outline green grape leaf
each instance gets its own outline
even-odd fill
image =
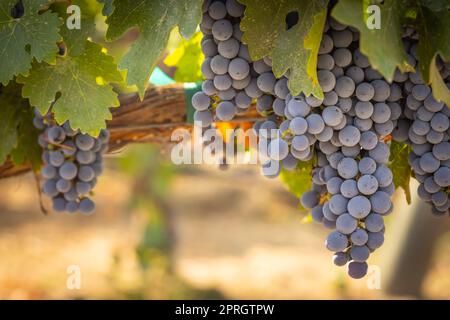
[[[18,128],[17,139],[17,145],[11,152],[11,158],[14,163],[18,165],[28,163],[32,166],[33,170],[37,171],[41,164],[41,159],[42,149],[38,143],[38,138],[40,131],[33,126],[34,113],[29,105],[27,100],[25,100],[25,105],[21,111],[21,121]]]
[[[112,57],[104,53],[101,46],[91,42],[87,42],[85,51],[80,55],[74,57],[66,56],[58,58],[55,65],[51,65],[44,63],[34,65],[28,77],[19,77],[18,81],[24,84],[22,92],[23,96],[29,99],[31,105],[37,107],[42,114],[46,114],[53,102],[52,111],[57,122],[61,124],[68,120],[74,129],[79,129],[83,132],[96,136],[102,128],[106,127],[105,120],[111,119],[110,107],[115,107],[119,105],[119,100],[110,83],[122,81],[122,77]]]
[[[418,6],[419,39],[417,52],[419,61],[419,68],[424,81],[431,84],[434,97],[438,100],[442,101],[450,106],[450,92],[443,80],[436,65],[436,58],[438,54],[446,61],[450,61],[450,42],[448,38],[450,33],[450,14],[447,10],[439,11],[434,11],[424,6]]]
[[[413,71],[413,67],[408,64],[407,59],[407,55],[404,49],[402,39],[403,29],[403,25],[406,19],[406,12],[408,8],[408,0],[385,0],[383,4],[379,4],[380,10],[380,29],[369,29],[366,22],[370,21],[367,9],[372,1],[350,0],[340,0],[332,10],[332,16],[341,23],[355,27],[360,31],[360,51],[367,56],[372,68],[378,70],[388,81],[392,81],[397,66],[402,72]]]
[[[76,12],[68,14],[67,11],[67,4],[63,3],[59,5],[57,3],[52,9],[56,10],[62,19],[68,23],[72,28],[63,27],[60,33],[63,38],[67,51],[72,57],[83,53],[86,48],[86,40],[90,37],[95,34],[96,7],[88,0],[72,0],[71,4],[79,7],[81,12],[79,29],[73,24]],[[100,6],[99,4],[95,3],[95,5]]]
[[[17,92],[13,87],[17,87],[14,85],[9,85],[9,86],[1,88],[0,99],[0,164],[4,163],[11,151],[17,144],[18,137],[17,130],[20,123],[20,104],[17,102],[20,101],[20,89],[18,97]]]
[[[300,162],[298,166],[295,171],[289,171],[282,168],[280,175],[280,179],[287,189],[297,197],[300,198],[303,193],[311,189],[312,181],[312,177],[313,161],[312,160],[305,162]],[[299,203],[300,208],[305,209],[300,205]]]
[[[62,37],[68,53],[72,56],[80,55],[85,50],[86,44],[86,40],[95,35],[96,35],[96,19],[97,15],[101,9],[101,4],[88,0],[71,0],[70,3],[64,2],[57,2],[52,4],[51,7],[52,12],[56,12],[63,21],[65,21],[65,26],[61,29],[60,33]]]
[[[396,188],[402,188],[405,194],[407,203],[410,204],[411,202],[410,179],[411,175],[411,168],[408,162],[408,158],[411,148],[407,144],[398,142],[392,140],[390,146],[390,152],[389,167],[393,174],[393,182]]]
[[[54,63],[58,48],[57,43],[61,38],[59,34],[59,30],[61,22],[57,14],[47,11],[39,15],[39,11],[49,0],[22,0],[24,14],[19,18],[14,19],[9,14],[17,1],[7,0],[0,0],[0,83],[5,85],[16,76],[20,74],[26,75],[32,65],[33,58],[40,62],[45,61],[49,63]]]
[[[31,163],[35,169],[40,164],[40,148],[37,142],[38,134],[32,123],[33,117],[33,113],[28,101],[21,96],[21,86],[11,82],[8,86],[0,88],[0,164],[4,163],[8,155],[10,155],[14,163],[18,164]]]
[[[202,14],[202,0],[125,0],[114,2],[115,8],[113,12],[107,19],[108,28],[106,36],[108,40],[114,40],[121,36],[124,32],[133,27],[138,27],[140,32],[139,36],[122,60],[119,65],[121,69],[127,69],[127,84],[137,86],[142,97],[152,71],[166,44],[171,30],[178,25],[181,35],[188,39],[195,31],[201,20]]]
[[[446,10],[448,9],[450,4],[448,0],[417,0],[420,1],[422,5],[434,11],[439,11]]]
[[[288,85],[292,95],[297,95],[302,92],[308,96],[312,94],[319,98],[323,98],[323,93],[318,82],[316,70],[318,51],[326,18],[328,0],[269,0],[265,1],[253,0],[240,0],[246,6],[245,15],[241,22],[241,28],[243,32],[242,41],[248,45],[250,55],[255,61],[269,55],[272,59],[272,68],[276,77],[280,77],[289,71],[289,80]],[[288,30],[286,30],[286,17],[293,12],[298,13],[298,22]]]
[[[178,82],[197,82],[202,80],[203,78],[201,71],[201,65],[204,59],[204,56],[201,50],[200,43],[203,36],[202,33],[198,32],[190,40],[182,40],[179,46],[169,55],[165,58],[164,63],[168,66],[177,68],[174,75],[174,80]]]
[[[67,51],[71,56],[75,56],[83,53],[86,48],[86,40],[94,33],[95,29],[95,21],[85,16],[81,20],[81,29],[74,29],[72,30],[65,28],[62,30],[61,34],[66,45]]]

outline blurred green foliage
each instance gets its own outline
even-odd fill
[[[142,280],[140,288],[129,290],[119,290],[125,299],[216,299],[223,298],[222,294],[215,290],[203,290],[194,288],[179,278],[174,271],[173,249],[174,245],[173,221],[170,204],[170,186],[177,172],[176,167],[162,155],[161,151],[158,147],[150,145],[135,145],[128,147],[126,152],[117,159],[117,165],[119,169],[133,179],[133,188],[129,205],[129,212],[139,212],[143,221],[145,221],[140,239],[135,250],[136,259],[140,267]],[[115,257],[112,271],[110,277],[113,282],[122,262],[120,254]]]
[[[198,32],[188,40],[182,39],[175,50],[174,50],[165,58],[164,63],[168,66],[177,68],[174,75],[174,79],[178,82],[195,82],[200,81],[203,79],[201,71],[201,65],[204,59],[204,56],[201,50],[200,44],[202,37],[202,32]]]
[[[174,176],[175,168],[170,162],[164,161],[158,148],[150,145],[137,145],[129,148],[123,157],[118,158],[119,169],[131,176],[134,181],[132,196],[130,200],[130,209],[137,209],[145,213],[145,217],[146,223],[140,243],[136,249],[136,253],[138,257],[141,268],[146,269],[150,267],[153,255],[170,255],[171,242],[167,215],[169,210],[165,202],[169,191],[170,184]]]

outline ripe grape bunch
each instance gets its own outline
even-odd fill
[[[215,120],[228,121],[233,119],[236,114],[246,112],[255,98],[260,98],[263,93],[257,86],[257,76],[266,72],[271,72],[270,60],[251,61],[247,46],[241,42],[242,32],[240,28],[240,22],[245,7],[235,0],[218,1],[205,1],[203,17],[200,28],[204,35],[200,45],[205,57],[201,69],[205,80],[202,84],[202,91],[196,93],[192,99],[192,104],[195,109],[194,120],[200,122],[203,127],[208,127]],[[266,100],[271,99],[268,95]]]
[[[408,143],[412,149],[408,159],[414,173],[414,177],[420,182],[417,192],[419,197],[431,205],[433,215],[442,216],[446,214],[450,207],[449,189],[450,185],[450,145],[449,141],[450,129],[450,109],[433,97],[431,88],[424,83],[419,72],[404,74],[397,73],[394,80],[401,83],[406,100],[404,104],[403,116],[393,134],[395,140]],[[410,64],[418,70],[417,51],[417,35],[412,29],[408,29],[404,44],[407,51]],[[450,63],[444,64],[441,59],[437,59],[437,66],[444,81],[450,86]]]
[[[332,230],[324,243],[326,248],[334,253],[333,261],[336,266],[346,266],[350,277],[357,279],[367,275],[369,255],[384,244],[384,217],[393,211],[392,196],[395,190],[392,171],[389,166],[391,140],[408,143],[413,149],[409,159],[416,179],[421,183],[418,192],[420,197],[433,205],[433,213],[443,216],[450,208],[449,191],[450,179],[449,108],[434,99],[430,87],[424,84],[419,73],[397,73],[392,84],[385,81],[380,73],[371,67],[367,57],[359,51],[359,32],[355,29],[341,24],[329,17],[325,25],[317,61],[317,77],[324,94],[324,99],[304,95],[292,96],[288,88],[289,72],[277,79],[272,72],[270,56],[255,62],[243,57],[246,63],[239,66],[241,70],[230,68],[232,59],[239,59],[243,47],[248,58],[248,51],[245,45],[239,42],[241,31],[235,39],[239,45],[227,58],[221,51],[221,39],[216,39],[211,17],[232,20],[228,27],[228,36],[235,37],[230,29],[239,30],[239,21],[229,17],[226,10],[233,1],[216,1],[209,4],[203,19],[202,30],[206,35],[201,44],[206,57],[202,70],[206,79],[200,92],[193,97],[193,104],[197,111],[196,119],[202,121],[208,126],[214,119],[212,111],[215,107],[217,120],[229,121],[240,111],[245,111],[256,99],[256,109],[265,119],[255,122],[254,131],[260,140],[259,150],[262,161],[262,173],[269,178],[277,177],[282,170],[295,171],[301,162],[313,161],[314,165],[312,172],[312,189],[304,193],[300,199],[303,207],[310,209],[313,220]],[[404,42],[409,55],[409,64],[419,70],[416,59],[417,42],[411,28],[406,28]],[[438,67],[444,80],[448,81],[449,65],[438,61]],[[239,80],[233,76],[239,71],[246,76],[245,87],[236,86]],[[221,88],[219,79],[222,74],[227,74],[228,85]],[[225,63],[219,71],[212,59]],[[221,15],[216,15],[216,8],[221,8]],[[223,94],[230,89],[232,94]]]
[[[301,200],[304,207],[310,208],[313,219],[332,230],[326,240],[326,248],[334,253],[333,261],[336,266],[347,266],[348,274],[354,278],[362,278],[368,271],[367,260],[372,252],[379,248],[384,242],[384,217],[392,212],[393,208],[390,198],[394,191],[393,174],[387,165],[389,160],[389,147],[386,142],[401,114],[401,109],[398,103],[401,97],[401,88],[396,84],[388,84],[377,71],[371,68],[366,57],[359,50],[359,35],[357,31],[329,19],[325,28],[319,52],[317,70],[319,82],[324,92],[324,100],[320,101],[313,97],[289,97],[285,106],[285,113],[290,120],[289,129],[297,134],[292,138],[311,142],[300,145],[308,153],[315,151],[317,158],[317,165],[313,171],[313,189],[303,194]],[[290,149],[299,149],[294,139]],[[303,113],[299,114],[297,105],[302,105]],[[306,124],[299,130],[298,123]]]
[[[42,186],[43,193],[52,199],[53,209],[57,212],[63,212],[74,213],[79,211],[84,214],[91,214],[95,208],[95,204],[89,196],[97,182],[97,177],[102,174],[103,166],[103,154],[108,150],[109,132],[106,130],[101,130],[99,137],[95,138],[87,134],[83,134],[78,131],[71,128],[69,122],[65,122],[62,126],[57,125],[50,113],[44,117],[37,111],[35,111],[34,125],[37,129],[44,130],[39,136],[39,144],[43,149],[42,158],[44,165],[41,171],[41,175],[44,179]]]

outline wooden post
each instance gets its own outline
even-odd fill
[[[419,298],[422,297],[422,285],[433,257],[435,245],[442,234],[450,230],[449,216],[435,217],[431,212],[431,206],[418,198],[416,190],[418,185],[416,181],[411,183],[412,193],[412,203],[409,207],[406,203],[396,203],[396,208],[393,216],[388,226],[386,237],[386,249],[390,249],[382,256],[382,273],[383,287],[386,293],[394,295],[411,296]]]

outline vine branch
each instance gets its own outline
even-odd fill
[[[170,146],[172,142],[170,140],[172,132],[176,129],[181,128],[190,129],[193,125],[187,122],[187,112],[185,90],[182,84],[175,84],[171,85],[148,88],[142,101],[136,93],[119,95],[119,98],[121,103],[119,108],[111,108],[113,119],[107,122],[107,126],[110,131],[111,136],[109,153],[116,153],[121,150],[129,143],[152,143],[164,146]],[[19,175],[30,171],[31,167],[27,165],[14,165],[11,161],[7,160],[3,165],[0,165],[0,179]],[[247,113],[236,117],[232,122],[254,122],[259,116],[253,107]]]

